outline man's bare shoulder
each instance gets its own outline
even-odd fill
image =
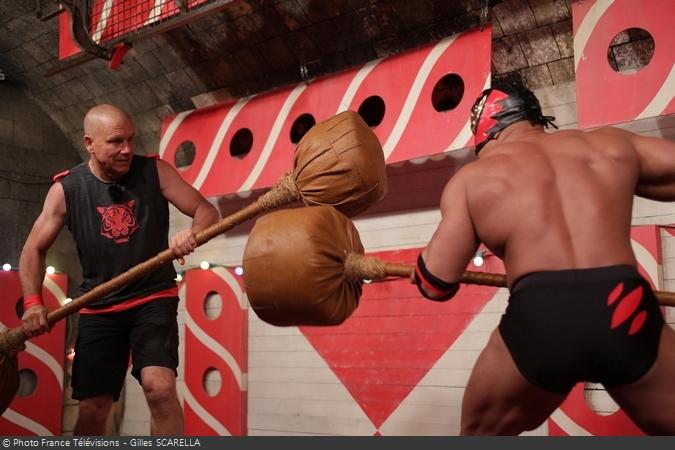
[[[453,175],[449,181],[449,183],[457,184],[461,184],[465,183],[469,181],[480,174],[484,170],[486,165],[484,159],[477,159],[472,161],[465,165]]]
[[[599,137],[619,139],[630,139],[635,134],[629,131],[619,128],[615,127],[607,126],[584,132],[583,132],[585,136]]]
[[[477,159],[465,165],[456,173],[452,176],[446,185],[444,192],[462,193],[472,191],[478,186],[489,184],[491,180],[500,179],[504,176],[511,176],[513,168],[513,164],[506,155],[496,154],[489,157]]]
[[[634,134],[628,131],[612,127],[604,127],[586,131],[580,130],[565,130],[545,134],[546,138],[541,143],[541,147],[545,150],[550,150],[556,153],[560,153],[576,155],[588,157],[595,155],[599,157],[608,157],[614,159],[618,159],[631,158],[634,153]]]
[[[484,177],[486,172],[492,172],[507,168],[513,164],[513,159],[521,152],[522,148],[520,145],[511,143],[501,143],[492,148],[490,154],[484,155],[468,164],[460,171],[467,179],[475,177]]]

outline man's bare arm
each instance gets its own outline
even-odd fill
[[[193,187],[182,179],[176,170],[167,163],[161,160],[157,160],[157,167],[163,196],[183,213],[193,218],[190,229],[178,231],[170,240],[170,247],[179,258],[180,264],[184,263],[183,256],[192,252],[196,246],[194,235],[213,224],[220,218],[217,209],[209,202]]]
[[[479,243],[471,218],[467,202],[466,188],[461,171],[446,185],[441,200],[441,221],[427,246],[422,253],[422,258],[429,272],[446,283],[454,283],[458,282],[467,265],[477,250]]]
[[[642,136],[636,134],[625,132],[636,150],[640,161],[640,171],[636,194],[646,198],[663,201],[675,201],[675,142],[664,139]]]
[[[19,274],[24,297],[41,295],[44,276],[46,253],[57,237],[65,222],[66,209],[64,192],[60,183],[55,183],[47,193],[41,214],[35,222],[23,248],[19,263]],[[48,331],[46,316],[47,311],[44,306],[38,305],[27,308],[22,318],[26,335],[30,337]]]

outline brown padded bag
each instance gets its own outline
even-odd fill
[[[0,353],[0,414],[2,414],[9,406],[13,400],[16,393],[19,387],[20,381],[17,356],[8,356],[10,355]]]
[[[350,253],[363,254],[364,250],[355,227],[349,219],[332,207],[318,206],[275,211],[258,219],[249,236],[243,258],[245,290],[252,308],[261,320],[276,326],[319,325],[338,325],[348,318],[358,305],[361,289],[361,281],[345,277],[345,258]]]
[[[353,111],[345,111],[311,128],[303,137],[296,148],[294,160],[294,178],[305,206],[331,205],[347,216],[353,217],[384,197],[387,191],[387,181],[383,151],[378,139],[359,114]]]

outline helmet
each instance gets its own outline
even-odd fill
[[[505,128],[519,121],[526,120],[535,125],[542,125],[547,129],[549,125],[558,128],[552,121],[556,119],[551,116],[543,116],[539,102],[533,92],[523,87],[518,88],[513,87],[509,88],[494,88],[486,89],[473,105],[471,112],[471,130],[475,137],[475,151],[477,155],[483,147],[489,140],[493,139]]]

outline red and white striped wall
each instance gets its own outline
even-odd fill
[[[469,119],[471,106],[489,82],[491,33],[487,28],[483,31],[471,31],[443,39],[438,43],[399,55],[365,64],[359,68],[273,92],[241,99],[237,103],[183,112],[166,118],[162,126],[160,152],[163,159],[173,164],[180,145],[188,140],[195,145],[195,158],[191,165],[180,170],[182,177],[208,197],[248,191],[273,185],[284,172],[292,169],[292,158],[295,147],[290,138],[291,128],[295,120],[303,114],[310,114],[319,122],[347,109],[357,110],[368,97],[378,96],[386,103],[383,121],[373,129],[383,147],[387,163],[403,161],[462,148],[470,144],[471,136]],[[457,74],[464,82],[464,95],[455,109],[439,112],[432,106],[432,91],[439,80],[449,74]],[[230,146],[235,133],[245,127],[253,133],[253,142],[250,152],[241,158],[230,155]]]
[[[26,341],[26,349],[18,354],[18,366],[20,371],[32,372],[36,377],[37,383],[33,392],[25,396],[17,395],[6,411],[0,417],[0,435],[37,435],[44,436],[61,435],[65,346],[65,322],[59,321],[49,333]],[[20,327],[21,323],[16,306],[23,300],[18,271],[0,271],[0,329]],[[52,310],[64,303],[67,290],[67,274],[52,274],[45,277],[43,288],[43,298],[47,307]]]
[[[209,270],[190,270],[185,274],[181,295],[186,305],[185,332],[185,354],[181,355],[185,365],[185,385],[183,389],[185,432],[190,435],[247,435],[247,347],[247,301],[242,289],[241,278],[228,269],[216,267]],[[213,308],[217,315],[208,314],[207,298],[214,295],[220,298],[220,307]],[[216,371],[216,390],[207,389],[208,374]]]
[[[638,2],[631,0],[588,0],[581,2],[573,2],[574,59],[576,76],[578,126],[583,129],[675,113],[675,28],[671,25],[675,14],[675,2],[668,0],[653,0]],[[608,63],[607,54],[611,42],[617,34],[629,28],[640,28],[649,32],[654,40],[654,53],[650,62],[635,73],[627,74],[614,71]]]

